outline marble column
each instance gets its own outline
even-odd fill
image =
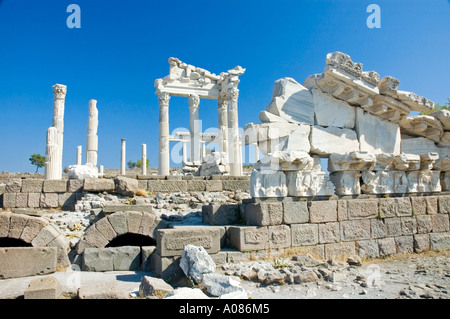
[[[168,110],[169,106],[170,94],[164,92],[158,94],[159,108],[160,112],[159,113],[159,152],[158,175],[169,175],[170,167],[169,142],[169,123]]]
[[[98,101],[91,99],[89,102],[89,116],[87,133],[86,156],[86,163],[91,163],[95,168],[97,165],[98,138],[97,134],[98,124],[98,111],[96,105]]]
[[[146,144],[142,144],[142,156],[141,160],[142,164],[141,167],[141,171],[142,175],[147,175],[147,148]]]
[[[45,160],[45,172],[44,176],[45,180],[58,180],[62,178],[59,173],[58,168],[60,164],[58,162],[59,158],[58,137],[58,133],[57,128],[52,126],[48,128],[47,135],[46,157]]]
[[[189,141],[183,140],[182,143],[182,161],[183,165],[186,165],[187,161],[188,163],[187,154],[187,142]]]
[[[257,142],[255,145],[254,143],[255,151],[255,163],[259,161],[260,160],[260,156],[258,144]]]
[[[121,162],[120,171],[120,175],[126,175],[126,139],[121,139]]]
[[[103,165],[99,165],[99,171],[98,175],[101,176],[105,175],[104,174],[104,166]]]
[[[64,122],[64,118],[65,98],[67,90],[67,86],[59,84],[56,84],[52,87],[54,96],[53,117],[52,126],[57,129],[57,149],[58,149],[55,160],[55,179],[62,179],[62,168],[63,142]]]
[[[219,98],[218,103],[218,119],[219,133],[218,137],[219,145],[219,152],[229,153],[228,152],[228,119],[227,112],[228,100]]]
[[[77,146],[77,152],[76,165],[82,165],[82,146],[80,145],[81,146]]]
[[[200,100],[199,96],[195,95],[190,95],[189,98],[190,122],[190,129],[191,143],[190,148],[191,160],[193,163],[200,162],[200,138],[199,133],[200,135],[200,129],[199,114],[198,112]]]
[[[230,88],[227,92],[227,97],[229,101],[228,110],[229,145],[230,176],[242,176],[242,163],[239,131],[237,103],[239,92],[238,88]]]

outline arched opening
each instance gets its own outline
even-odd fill
[[[2,237],[1,239],[0,237],[0,247],[32,247],[32,245],[20,239],[10,238],[6,237]]]
[[[130,233],[126,233],[117,237],[110,241],[106,247],[110,247],[131,246],[156,246],[156,240],[148,236],[146,236],[139,234]]]

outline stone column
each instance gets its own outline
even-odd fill
[[[168,111],[170,96],[170,94],[164,92],[158,94],[159,108],[160,111],[159,116],[159,152],[158,175],[169,175],[170,167],[169,144],[169,124]]]
[[[183,165],[187,165],[186,164],[188,160],[187,159],[187,140],[180,141],[182,142],[182,159]]]
[[[77,146],[77,152],[76,165],[82,165],[82,146],[80,145],[81,146]]]
[[[104,174],[104,166],[103,165],[99,165],[99,171],[98,175],[101,176],[105,175]]]
[[[126,166],[125,168],[126,160],[126,139],[121,139],[121,162],[120,171],[120,175],[126,175]]]
[[[203,141],[201,143],[201,161],[203,162],[206,156],[206,143],[207,142]]]
[[[141,162],[142,160],[141,171],[142,175],[147,175],[147,165],[146,167],[147,159],[147,148],[146,144],[142,144],[142,157]]]
[[[239,92],[238,88],[230,88],[227,92],[227,97],[229,101],[228,110],[228,117],[229,139],[228,143],[229,145],[229,151],[230,173],[231,176],[242,176],[242,163],[239,131],[237,103]]]
[[[228,152],[228,119],[227,112],[228,100],[219,98],[218,101],[218,123],[219,129],[218,134],[219,148],[219,152],[229,153]]]
[[[200,162],[200,135],[199,137],[200,129],[199,116],[198,111],[200,100],[199,96],[195,95],[190,95],[189,98],[190,122],[190,129],[191,143],[190,148],[191,160],[193,163]]]
[[[46,157],[45,162],[45,172],[44,176],[45,180],[57,180],[61,179],[58,169],[59,164],[58,162],[59,158],[58,137],[58,133],[57,128],[52,126],[48,128],[47,135]]]
[[[90,163],[95,167],[97,166],[97,162],[98,140],[97,132],[98,126],[98,111],[96,106],[97,101],[92,99],[89,102],[89,116],[87,133],[86,156],[86,163]]]
[[[260,157],[258,143],[256,143],[254,144],[255,148],[255,163],[259,161]]]
[[[55,173],[54,177],[58,177],[55,179],[62,179],[62,166],[63,144],[64,118],[65,97],[66,95],[67,89],[66,85],[56,84],[52,87],[54,96],[53,117],[52,126],[57,129],[57,140],[56,142],[58,150],[55,160]]]

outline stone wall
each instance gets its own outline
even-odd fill
[[[30,178],[30,176],[23,178],[19,175],[14,175],[0,178],[0,208],[8,209],[13,208],[38,208],[43,209],[60,208],[64,210],[72,210],[77,200],[81,199],[83,192],[88,192],[97,193],[105,191],[109,193],[121,193],[118,184],[118,175],[107,175],[103,178],[78,180],[79,179],[46,180],[39,178]],[[145,189],[152,193],[163,192],[197,192],[206,191],[211,192],[234,191],[243,191],[248,192],[250,187],[250,178],[247,176],[240,177],[220,176],[200,177],[194,176],[166,176],[150,175],[146,176],[140,175],[127,175],[127,177],[137,181],[137,189]]]

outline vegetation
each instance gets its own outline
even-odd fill
[[[141,168],[142,166],[142,160],[140,159],[138,159],[137,162],[130,161],[129,160],[127,164],[129,169],[137,168]],[[148,158],[146,160],[146,166],[148,169],[149,165],[150,162]]]
[[[439,105],[441,104],[436,103],[434,108],[433,109],[433,110],[425,112],[422,112],[419,114],[424,115],[429,114],[429,113],[441,110],[449,110],[450,112],[450,98],[448,98],[447,101],[448,102],[443,105]]]
[[[45,166],[45,156],[43,156],[39,154],[33,154],[29,159],[32,165],[36,165],[36,173],[38,172],[39,168],[41,168]]]

